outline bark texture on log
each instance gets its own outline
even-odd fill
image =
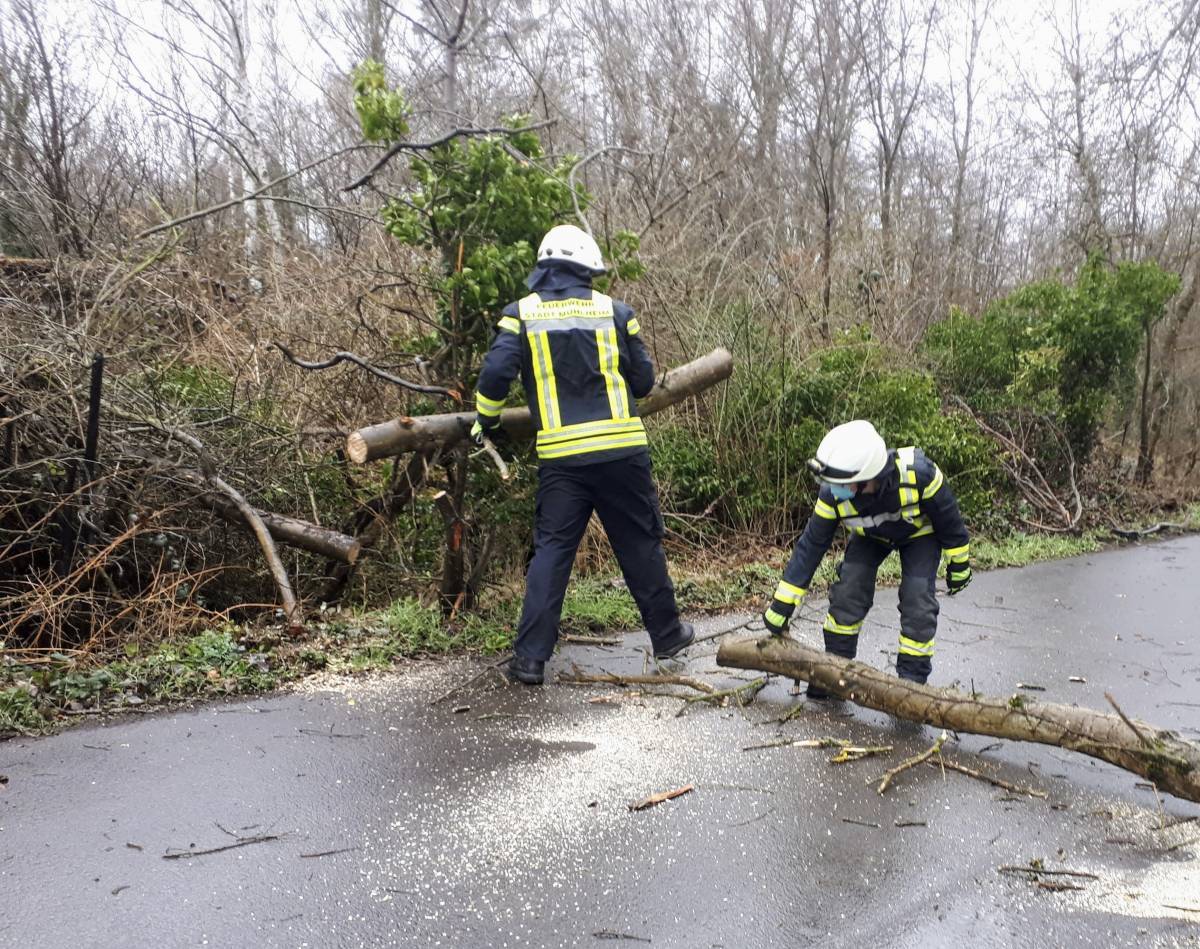
[[[353,537],[309,522],[270,512],[258,510],[259,515],[271,536],[277,541],[347,564],[354,564],[361,553],[361,543]],[[209,495],[202,499],[205,504],[236,526],[246,527],[246,523],[237,507],[225,498]]]
[[[1120,716],[1065,705],[1030,701],[1019,695],[1012,699],[975,695],[908,682],[858,662],[842,659],[788,638],[766,637],[723,642],[716,657],[719,665],[774,673],[791,678],[810,681],[842,698],[903,719],[957,731],[1058,746],[1108,762],[1153,781],[1158,788],[1192,802],[1200,802],[1200,745],[1182,740],[1174,733],[1137,720],[1127,722]]]
[[[399,418],[358,430],[350,434],[347,440],[347,455],[353,462],[360,463],[405,452],[441,446],[449,446],[464,440],[475,418],[475,412]],[[733,358],[727,350],[717,349],[705,356],[670,371],[639,404],[639,414],[644,417],[678,403],[729,377],[733,370]],[[528,407],[506,409],[501,414],[502,425],[506,434],[515,439],[529,438],[534,434],[533,423]]]

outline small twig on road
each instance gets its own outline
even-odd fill
[[[1053,892],[1070,891],[1079,891],[1085,888],[1075,884],[1061,882],[1036,880],[1035,885],[1039,888]]]
[[[162,859],[182,859],[217,853],[245,846],[281,839],[286,835],[280,834],[266,834],[238,838],[236,842],[218,847],[199,850],[191,849],[166,853],[162,854]]]
[[[598,637],[600,636],[588,636],[572,634],[560,635],[560,641],[569,643],[587,645],[617,646],[623,643],[622,637],[616,636]]]
[[[1195,913],[1200,913],[1200,907],[1193,907],[1176,904],[1162,903],[1161,905],[1166,908],[1178,910]]]
[[[691,792],[696,788],[692,783],[679,788],[651,795],[639,801],[627,805],[630,811],[640,811]]]
[[[594,938],[608,940],[624,940],[647,943],[653,942],[650,938],[638,936],[633,934],[624,933],[612,930],[603,929],[596,931],[592,934]]]
[[[949,738],[947,732],[943,731],[934,744],[923,752],[904,761],[899,765],[889,770],[883,775],[877,788],[877,793],[881,795],[885,793],[894,778],[903,772],[929,759],[935,755],[939,755],[944,742]]]
[[[436,705],[455,693],[470,686],[493,671],[508,662],[510,657],[506,656],[501,659],[488,665],[487,667],[465,682],[458,683],[451,688],[428,703],[431,707]]]
[[[1033,875],[1062,876],[1099,880],[1100,876],[1087,872],[1064,870],[1054,870],[1036,867],[1005,865],[997,868],[997,872],[1006,873],[1024,873]]]
[[[733,698],[739,708],[743,708],[752,702],[759,692],[767,685],[769,677],[765,676],[743,685],[696,696],[686,697],[683,705],[676,714],[676,718],[682,716],[691,704],[702,702],[707,702],[723,708],[727,707],[729,698]]]
[[[958,772],[993,786],[1015,793],[1044,799],[1049,795],[1044,791],[1015,785],[1001,779],[992,777],[948,759],[940,758],[938,762],[929,762],[932,767],[940,767]]]
[[[678,685],[688,687],[711,695],[717,691],[711,684],[687,675],[667,673],[627,675],[618,675],[610,673],[585,673],[576,665],[570,675],[560,675],[558,680],[564,682],[621,685]]]
[[[312,853],[305,853],[299,854],[300,858],[317,858],[349,852],[360,850],[360,846],[351,846],[342,848]]]
[[[340,738],[360,739],[366,737],[363,733],[339,733],[333,731],[333,725],[331,725],[329,731],[325,731],[313,729],[299,728],[296,730],[302,734],[311,735],[333,739]]]
[[[881,829],[881,825],[877,823],[850,818],[841,818],[842,822],[876,829]]]
[[[731,828],[738,828],[750,825],[764,818],[773,812],[773,808],[767,808],[765,811],[758,815],[749,819],[731,825]]]
[[[926,821],[918,821],[896,820],[893,825],[898,828],[911,827],[927,827],[928,825]]]

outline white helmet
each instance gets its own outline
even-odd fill
[[[555,226],[546,233],[539,247],[537,257],[539,261],[550,260],[560,260],[579,264],[596,273],[603,273],[605,269],[600,249],[594,239],[579,227],[567,224]]]
[[[869,481],[882,473],[888,462],[888,451],[885,443],[872,424],[864,420],[855,420],[832,428],[822,440],[815,457],[808,462],[808,466],[821,480],[836,484],[848,484]]]

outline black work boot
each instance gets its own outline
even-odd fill
[[[514,655],[509,661],[506,667],[506,673],[509,678],[523,683],[527,685],[543,685],[545,662]]]
[[[835,698],[829,691],[809,681],[805,693],[805,697],[810,700],[818,700],[822,701]]]
[[[931,672],[932,664],[930,659],[926,657],[916,657],[901,653],[897,658],[896,669],[898,678],[920,684],[926,684]]]
[[[681,623],[677,632],[655,647],[654,653],[656,659],[669,659],[675,657],[692,644],[695,638],[694,626],[689,623]]]

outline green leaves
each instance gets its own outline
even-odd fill
[[[409,132],[408,118],[412,111],[401,93],[387,89],[384,65],[372,60],[366,60],[352,72],[352,83],[355,94],[354,103],[366,141],[391,143],[403,139]]]
[[[1178,277],[1161,269],[1154,261],[1122,262],[1113,268],[1095,255],[1086,262],[1073,286],[1053,279],[1026,285],[991,306],[978,320],[958,310],[929,330],[923,345],[944,385],[981,411],[995,413],[1026,411],[1048,416],[1065,431],[1077,462],[1087,459],[1104,418],[1117,397],[1128,394],[1142,338],[1165,311],[1166,303],[1179,287]]]

